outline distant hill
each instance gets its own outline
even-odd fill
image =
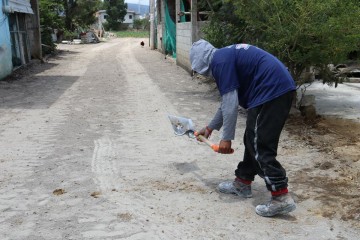
[[[134,11],[138,14],[140,9],[140,14],[142,15],[150,13],[149,12],[149,5],[144,5],[131,3],[127,3],[128,7],[128,10]]]

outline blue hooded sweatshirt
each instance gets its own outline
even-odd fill
[[[288,92],[296,89],[294,81],[285,66],[275,57],[269,53],[257,47],[247,44],[237,44],[219,49],[214,48],[212,45],[204,40],[200,40],[194,43],[190,51],[190,58],[192,65],[192,69],[200,73],[213,76],[220,92],[221,96],[234,90],[238,90],[239,105],[246,109],[255,107],[272,100]]]

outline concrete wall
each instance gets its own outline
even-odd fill
[[[197,20],[197,13],[196,8],[197,4],[197,0],[191,0],[192,9],[196,9],[190,13],[192,14],[191,18],[196,20],[195,21],[189,22],[180,22],[179,16],[177,14],[174,16],[176,19],[176,63],[180,66],[186,70],[191,73],[192,72],[190,60],[189,56],[190,50],[192,43],[198,40],[204,36],[201,30],[206,23],[201,21],[199,23]],[[163,34],[164,28],[164,17],[165,15],[164,0],[152,0],[154,5],[155,1],[156,1],[156,6],[152,11],[153,14],[157,13],[156,16],[157,19],[156,34],[154,34],[154,40],[156,37],[157,43],[156,47],[160,52],[164,53],[163,44],[161,40]],[[170,0],[170,3],[173,9],[175,8],[175,13],[180,12],[180,0]]]
[[[191,33],[191,22],[184,22],[182,23],[177,23],[176,26],[176,55],[177,53],[176,63],[183,68],[188,71],[191,72],[191,66],[189,56],[190,49],[192,45]]]
[[[176,49],[177,57],[176,61],[177,65],[181,66],[181,67],[190,72],[192,71],[191,66],[189,55],[191,46],[192,46],[192,43],[204,37],[204,35],[202,31],[201,32],[202,27],[207,23],[205,22],[198,22],[196,28],[195,30],[194,28],[194,35],[192,35],[192,23],[190,22],[184,22],[182,23],[177,23],[176,26]],[[192,39],[193,36],[196,39]]]
[[[10,35],[8,21],[8,20],[4,18],[8,17],[3,13],[2,9],[2,5],[0,5],[0,19],[4,19],[4,21],[0,21],[0,73],[0,80],[9,75],[12,71],[13,66],[12,63],[11,44],[10,39]]]
[[[106,21],[106,17],[104,17],[109,15],[106,13],[106,10],[101,10],[97,12],[96,15],[96,16],[101,23],[105,23]]]

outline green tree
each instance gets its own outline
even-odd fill
[[[104,4],[106,11],[108,15],[107,19],[107,27],[112,30],[116,30],[120,29],[121,25],[122,21],[123,22],[127,12],[127,3],[124,2],[124,0],[104,0]]]
[[[225,5],[230,5],[235,14],[235,19],[224,15],[226,11],[215,13],[206,31],[207,38],[226,38],[221,42],[230,43],[226,40],[234,40],[227,33],[238,38],[236,42],[247,42],[261,47],[275,55],[287,65],[293,76],[299,84],[302,82],[301,75],[306,68],[312,66],[319,70],[323,78],[323,82],[335,82],[339,79],[333,77],[334,75],[329,73],[328,64],[332,63],[336,64],[345,61],[349,52],[359,49],[360,29],[360,24],[357,20],[360,15],[360,7],[357,0],[330,0],[326,1],[308,0],[274,0],[270,1],[266,0],[227,0]],[[229,28],[218,29],[221,25]],[[219,21],[216,19],[220,19],[220,23],[213,23],[212,21]],[[217,35],[217,31],[223,35]]]
[[[65,23],[66,29],[70,31],[74,31],[77,28],[82,27],[80,28],[85,28],[92,24],[96,21],[95,14],[99,9],[101,5],[102,4],[100,0],[63,0],[64,11],[65,15]]]
[[[40,0],[39,4],[40,18],[40,22],[41,26],[45,26],[54,28],[59,29],[63,29],[64,25],[63,17],[61,17],[61,14],[64,10],[63,3],[62,5],[63,0]]]
[[[139,30],[139,29],[144,30],[149,30],[150,26],[149,19],[147,18],[143,18],[145,19],[135,19],[133,23],[133,28]]]
[[[56,47],[52,40],[52,36],[51,35],[53,31],[51,30],[56,29],[60,30],[64,28],[64,22],[61,14],[64,10],[62,3],[62,0],[40,0],[39,4],[41,32],[41,39],[43,46],[43,53],[46,54],[50,53],[54,51]]]
[[[198,3],[204,8],[208,6],[213,10],[210,15],[210,20],[203,30],[206,35],[206,39],[211,42],[214,46],[219,48],[243,41],[243,34],[245,30],[246,26],[244,20],[235,15],[235,10],[234,6],[232,2],[224,2],[223,4],[221,0],[213,0],[210,4],[210,0],[203,0]]]
[[[150,28],[150,20],[148,16],[147,18],[145,18],[141,20],[142,22],[142,26],[144,30],[148,30],[149,32]]]
[[[101,1],[99,0],[77,0],[77,5],[74,12],[75,12],[73,19],[76,25],[85,28],[94,23],[97,19],[95,16],[95,14],[99,9],[101,5]]]
[[[133,22],[133,28],[138,30],[141,29],[142,29],[142,23],[141,19],[135,19]]]

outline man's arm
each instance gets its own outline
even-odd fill
[[[218,132],[221,128],[223,124],[223,116],[221,106],[220,106],[217,111],[213,118],[209,124],[208,127],[212,130],[218,130]]]
[[[234,140],[235,136],[235,132],[238,113],[238,108],[239,104],[238,99],[238,95],[237,90],[234,90],[230,92],[223,95],[222,99],[221,108],[223,119],[223,131],[222,140]]]
[[[209,137],[213,129],[220,130],[221,126],[224,128],[222,138],[219,145],[219,153],[230,153],[234,150],[231,149],[231,140],[233,140],[235,136],[235,132],[238,112],[238,94],[236,90],[230,92],[223,95],[221,105],[213,118],[207,127],[200,130],[199,135],[203,135],[207,138]]]
[[[223,95],[221,105],[217,111],[215,115],[211,121],[208,126],[211,130],[215,130],[214,129],[219,131],[224,126],[222,139],[225,140],[233,140],[235,136],[235,131],[237,119],[238,111],[238,99],[237,90],[235,90],[230,92]]]

